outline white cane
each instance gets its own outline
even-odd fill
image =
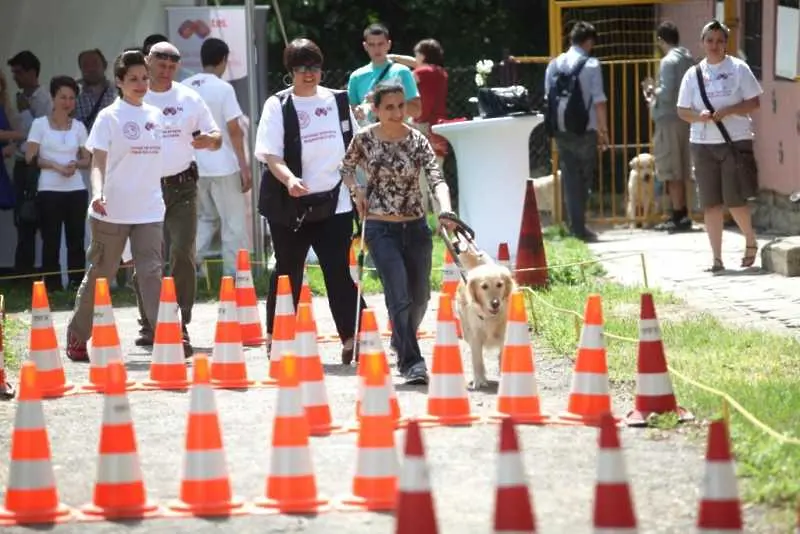
[[[360,240],[360,246],[359,255],[357,261],[358,280],[357,287],[357,294],[354,342],[354,354],[353,358],[357,363],[359,348],[359,337],[361,306],[363,282],[363,276],[365,256],[364,254],[365,246],[365,231],[367,222],[368,198],[365,201],[364,215],[362,216]]]

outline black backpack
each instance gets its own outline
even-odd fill
[[[589,111],[584,102],[581,84],[579,79],[579,75],[589,58],[585,56],[580,59],[571,72],[556,71],[551,77],[547,96],[545,116],[545,127],[548,135],[552,136],[557,132],[567,132],[575,134],[582,134],[586,132],[589,120]]]

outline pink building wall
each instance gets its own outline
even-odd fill
[[[761,108],[753,114],[756,132],[755,149],[759,167],[760,184],[762,189],[785,195],[800,189],[800,82],[774,79],[776,16],[776,0],[763,0],[762,51],[762,77],[761,82],[764,93],[761,100]],[[702,57],[699,35],[703,25],[714,16],[716,3],[712,0],[686,0],[682,3],[659,5],[660,20],[673,20],[680,30],[682,43],[698,58]],[[745,23],[741,9],[738,14],[741,21],[739,35],[739,47],[743,42],[743,31]]]

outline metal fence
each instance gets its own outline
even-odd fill
[[[488,86],[523,85],[528,89],[532,107],[537,110],[541,109],[544,101],[543,81],[546,64],[515,64],[507,61],[497,63],[493,72],[488,79]],[[454,67],[447,69],[449,79],[447,104],[448,118],[470,118],[478,114],[477,105],[468,101],[477,94],[475,79],[475,67]],[[530,176],[543,176],[551,173],[551,156],[550,145],[543,128],[539,127],[534,130],[530,137],[529,146],[529,160]],[[454,206],[458,205],[457,170],[455,156],[452,149],[444,163],[444,174],[452,193]],[[351,70],[326,70],[323,74],[322,85],[334,89],[346,89]],[[268,95],[287,88],[283,72],[275,72],[268,75]]]

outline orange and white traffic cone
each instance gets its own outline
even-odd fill
[[[374,352],[362,353],[361,364],[365,370],[365,387],[364,400],[362,404],[357,444],[358,449],[355,473],[352,484],[352,494],[340,500],[342,510],[376,511],[390,511],[395,509],[397,494],[397,486],[398,460],[394,437],[395,422],[390,405],[388,388],[386,388],[385,375],[382,363],[384,355]]]
[[[361,361],[361,356],[370,353],[379,354],[382,360],[381,367],[384,373],[384,386],[387,390],[389,395],[390,409],[397,428],[404,427],[408,420],[402,417],[388,362],[378,330],[374,310],[365,307],[361,312],[359,339],[359,361],[357,373],[358,377],[358,392],[356,404],[356,423],[349,429],[354,431],[358,429],[361,413],[361,405],[365,395],[365,381],[366,371]]]
[[[437,326],[427,404],[427,413],[419,419],[426,423],[448,425],[469,425],[480,419],[479,415],[472,413],[467,391],[458,339],[456,335],[455,320],[451,298],[447,293],[440,293],[437,317]]]
[[[595,532],[612,532],[620,534],[637,534],[637,523],[625,465],[625,461],[615,420],[611,414],[607,413],[601,416],[598,444],[597,477],[594,505],[594,524]]]
[[[190,402],[185,445],[185,452],[179,499],[169,504],[169,509],[180,514],[187,514],[197,516],[228,516],[244,512],[243,501],[232,496],[231,486],[214,392],[210,384],[210,362],[205,354],[194,354],[193,359],[193,382],[190,389]]]
[[[37,377],[37,386],[42,398],[56,398],[74,390],[75,386],[72,382],[67,382],[61,358],[46,290],[43,280],[33,282],[31,318],[31,327],[29,341],[29,360],[35,362]]]
[[[0,294],[0,400],[11,400],[16,394],[14,386],[7,381],[4,358],[4,353],[5,333],[4,329],[5,321],[5,312],[3,296]]]
[[[709,427],[707,447],[705,473],[701,490],[701,498],[697,523],[698,533],[715,534],[723,532],[728,533],[743,533],[743,526],[741,506],[730,441],[727,426],[724,420],[712,421]]]
[[[288,275],[280,275],[277,282],[276,301],[270,352],[270,358],[268,379],[263,383],[274,384],[278,381],[280,373],[280,360],[283,353],[289,353],[296,354],[295,339],[295,327],[296,319],[291,282]]]
[[[533,503],[525,476],[525,472],[513,418],[506,418],[501,421],[497,468],[494,525],[494,534],[532,534],[536,532],[536,519]]]
[[[241,328],[242,342],[244,346],[255,346],[263,344],[265,340],[258,308],[258,303],[251,270],[249,253],[248,249],[239,249],[237,256],[235,287],[237,315]]]
[[[168,390],[183,390],[189,386],[183,343],[182,328],[176,296],[174,278],[165,276],[162,280],[160,299],[151,360],[149,379],[143,382],[144,387]]]
[[[252,385],[256,382],[248,378],[247,368],[243,350],[240,324],[238,320],[233,277],[225,276],[221,279],[220,298],[218,306],[218,318],[216,326],[215,341],[212,354],[211,377],[211,383],[216,388],[241,389]]]
[[[324,378],[324,371],[319,353],[310,304],[300,303],[298,308],[296,329],[297,363],[303,403],[308,422],[310,434],[314,436],[325,436],[342,429],[341,425],[333,424]]]
[[[511,261],[509,248],[508,243],[503,242],[498,245],[497,262],[501,265],[507,268],[513,272]]]
[[[124,362],[117,326],[115,321],[108,282],[106,278],[97,278],[95,283],[94,304],[94,313],[91,339],[87,344],[88,353],[90,358],[89,383],[83,386],[84,390],[102,392],[105,387],[108,364],[114,361]],[[124,385],[128,390],[136,387],[136,381],[126,378]]]
[[[22,364],[19,392],[10,449],[10,460],[4,504],[0,509],[0,526],[34,524],[48,524],[66,521],[72,519],[72,510],[60,502],[56,485],[50,450],[49,440],[37,381],[38,377],[35,363],[29,360]]]
[[[455,305],[457,289],[460,281],[460,276],[459,271],[448,249],[445,247],[444,254],[441,288],[439,292],[448,294],[451,298],[451,302]],[[459,318],[456,314],[456,332],[459,339],[463,339],[463,334]]]
[[[601,295],[594,294],[588,296],[585,309],[584,320],[575,364],[567,411],[558,416],[561,421],[596,426],[603,414],[612,412],[606,349],[603,333],[603,318]]]
[[[357,255],[355,249],[356,247],[354,242],[350,247],[349,254],[349,271],[354,284],[358,287],[360,283],[358,264],[357,259]]]
[[[673,389],[666,360],[659,322],[657,318],[652,294],[644,292],[641,296],[641,309],[639,325],[639,340],[638,349],[635,409],[627,414],[625,419],[626,425],[634,427],[647,426],[652,415],[670,413],[675,413],[681,423],[695,419],[692,414],[678,405]]]
[[[99,457],[93,501],[80,509],[87,519],[132,519],[158,516],[161,512],[157,505],[149,501],[145,489],[129,402],[125,389],[126,377],[125,367],[121,360],[108,361],[104,391],[104,402],[102,424],[99,443]]]
[[[329,341],[333,341],[334,339],[338,339],[338,336],[332,335],[319,335],[313,309],[313,299],[308,279],[308,269],[307,266],[304,270],[298,305],[298,310],[301,305],[306,304],[308,305],[310,314],[311,321],[313,325],[315,335],[318,342]]]
[[[396,512],[396,534],[438,534],[438,527],[427,464],[421,435],[420,424],[415,420],[411,420],[406,431],[405,454],[400,473]]]
[[[284,514],[303,514],[324,512],[330,508],[329,500],[318,494],[309,442],[309,428],[302,402],[297,360],[294,354],[286,352],[281,357],[277,405],[273,424],[272,445],[269,474],[267,478],[265,496],[255,500],[256,506]]]
[[[509,301],[506,337],[502,351],[500,364],[501,368],[496,413],[492,415],[493,420],[512,416],[517,424],[540,424],[548,422],[550,416],[542,414],[536,378],[535,361],[528,328],[528,320],[523,293],[518,289],[511,294]]]

